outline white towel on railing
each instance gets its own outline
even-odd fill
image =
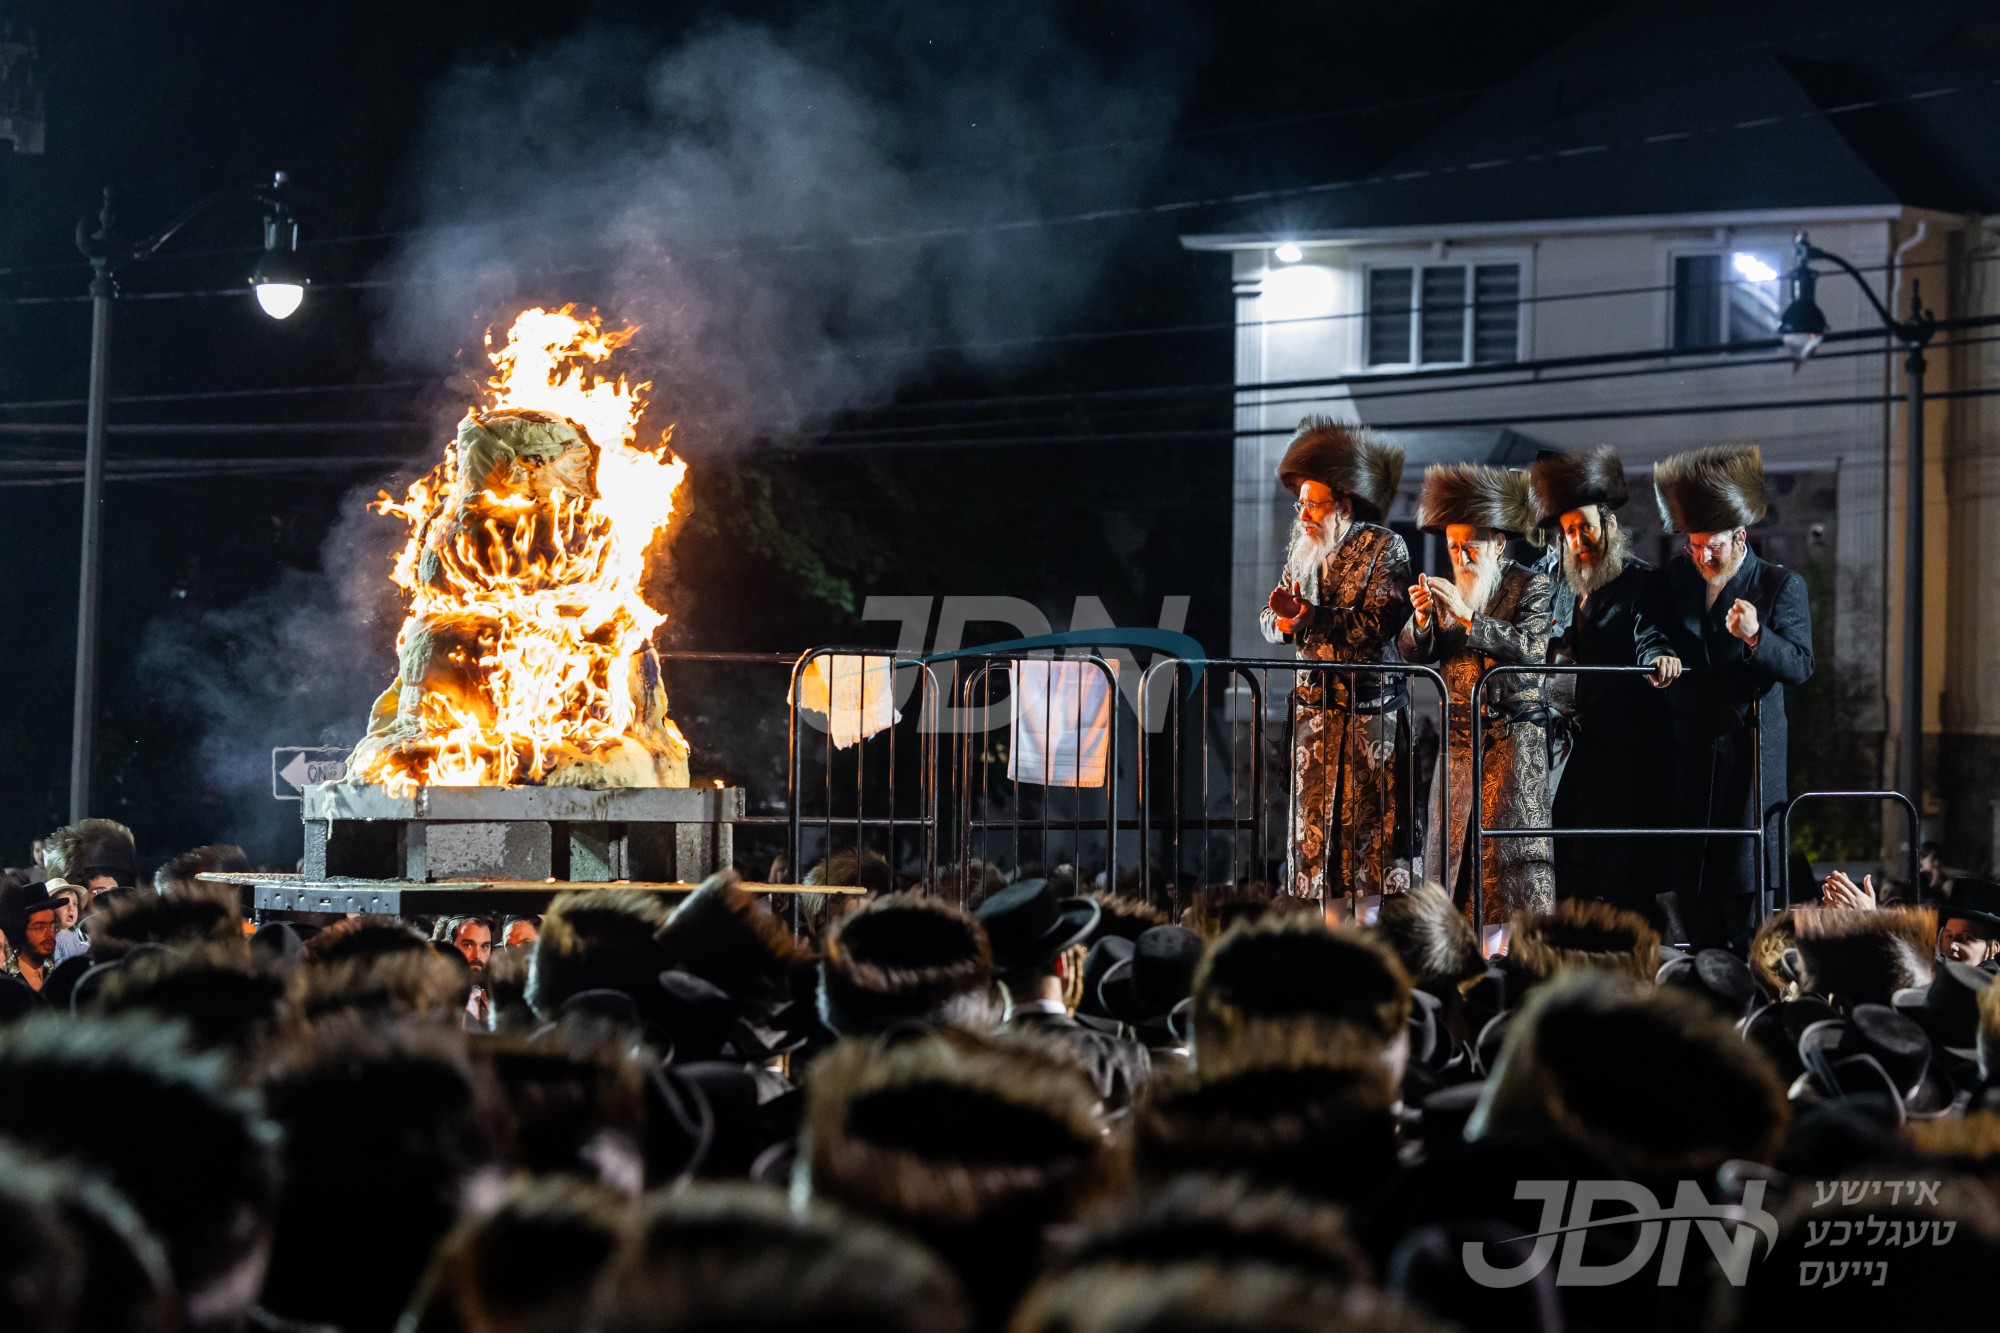
[[[1012,717],[1008,777],[1016,782],[1068,787],[1102,787],[1106,781],[1111,717],[1110,710],[1116,698],[1117,660],[1108,661],[1109,673],[1093,661],[1032,659],[1016,662],[1012,668]]]
[[[799,709],[825,718],[830,739],[835,748],[845,748],[886,729],[901,719],[895,704],[894,658],[886,656],[825,655],[811,659],[799,682]]]

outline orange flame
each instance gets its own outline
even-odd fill
[[[685,780],[686,745],[666,713],[650,639],[665,617],[641,598],[648,549],[670,524],[687,468],[662,438],[652,449],[635,444],[646,385],[593,371],[630,340],[635,329],[605,330],[596,316],[565,309],[523,311],[498,348],[486,337],[493,366],[486,408],[468,413],[467,425],[500,410],[529,410],[567,419],[595,446],[594,469],[545,467],[524,487],[520,464],[496,485],[490,472],[475,493],[460,475],[459,448],[397,500],[384,493],[374,508],[403,517],[412,530],[390,576],[412,599],[399,639],[400,681],[377,705],[369,737],[356,752],[357,781],[473,787],[552,781],[597,785],[658,785]]]

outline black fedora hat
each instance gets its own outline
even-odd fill
[[[1747,1041],[1759,1047],[1770,1057],[1784,1079],[1790,1082],[1806,1072],[1799,1048],[1800,1038],[1810,1026],[1838,1017],[1831,1004],[1819,996],[1808,995],[1797,999],[1769,1003],[1755,1010],[1738,1024],[1738,1030]]]
[[[1800,1053],[1810,1085],[1823,1097],[1832,1098],[1878,1091],[1885,1076],[1908,1117],[1932,1117],[1948,1113],[1956,1099],[1956,1087],[1936,1059],[1929,1035],[1915,1021],[1886,1005],[1863,1004],[1854,1006],[1847,1018],[1814,1023],[1800,1037]]]
[[[991,948],[994,974],[1001,977],[1044,966],[1074,944],[1086,938],[1095,927],[1102,911],[1097,901],[1084,897],[1060,898],[1050,881],[1032,878],[1006,887],[983,902],[975,914],[986,931]]]
[[[1087,953],[1082,970],[1082,993],[1075,1017],[1081,1023],[1115,1033],[1120,1027],[1118,1020],[1106,1010],[1099,992],[1104,978],[1113,967],[1131,958],[1135,948],[1135,938],[1101,933]]]
[[[1980,997],[1993,983],[1993,976],[1977,966],[1947,960],[1940,963],[1930,985],[1899,990],[1892,996],[1892,1006],[1921,1025],[1937,1047],[1962,1060],[1977,1060]]]
[[[1955,917],[1979,921],[2000,931],[2000,883],[1985,880],[1955,879],[1950,884],[1949,897],[1939,910],[1940,921]]]
[[[1156,926],[1140,934],[1128,958],[1109,966],[1097,989],[1100,1001],[1108,1015],[1135,1026],[1163,1025],[1173,1008],[1192,994],[1194,976],[1205,947],[1201,937],[1183,927]]]
[[[1656,984],[1678,986],[1702,995],[1734,1020],[1742,1017],[1756,1005],[1761,996],[1754,972],[1745,960],[1720,948],[1709,948],[1692,956],[1682,955],[1665,961],[1656,974]]]

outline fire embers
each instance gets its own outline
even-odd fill
[[[413,531],[391,577],[411,594],[412,606],[399,636],[398,682],[379,698],[350,768],[353,780],[386,784],[644,786],[687,785],[687,746],[670,718],[651,635],[664,618],[640,598],[647,548],[669,522],[685,465],[667,450],[635,450],[636,388],[584,377],[576,361],[602,359],[622,341],[565,312],[531,311],[521,317],[496,361],[495,408],[468,413],[446,461],[398,502],[384,497],[379,508],[405,517]],[[601,449],[580,417],[619,437]],[[573,416],[535,404],[537,399],[572,408]]]

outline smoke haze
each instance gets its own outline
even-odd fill
[[[1172,6],[1120,0],[1090,5],[1023,0],[980,6],[887,3],[776,27],[712,22],[667,45],[634,29],[597,26],[507,63],[466,65],[429,93],[425,127],[406,167],[406,238],[385,265],[377,353],[429,371],[485,370],[479,339],[526,305],[580,302],[642,329],[626,367],[653,381],[648,428],[675,424],[674,447],[696,460],[757,440],[795,436],[957,365],[1002,370],[1023,352],[977,344],[1050,332],[1084,311],[1124,224],[1031,225],[1037,217],[1134,203],[1152,178],[1194,62],[1192,25]],[[394,674],[393,638],[403,607],[388,579],[390,556],[408,534],[399,521],[362,512],[374,484],[347,497],[315,575],[286,570],[268,591],[199,621],[154,624],[138,664],[185,692],[179,707],[203,728],[203,782],[257,827],[230,831],[252,847],[296,847],[296,808],[269,801],[269,751],[274,744],[351,744],[364,730],[369,703]],[[439,412],[440,438],[464,405]]]

